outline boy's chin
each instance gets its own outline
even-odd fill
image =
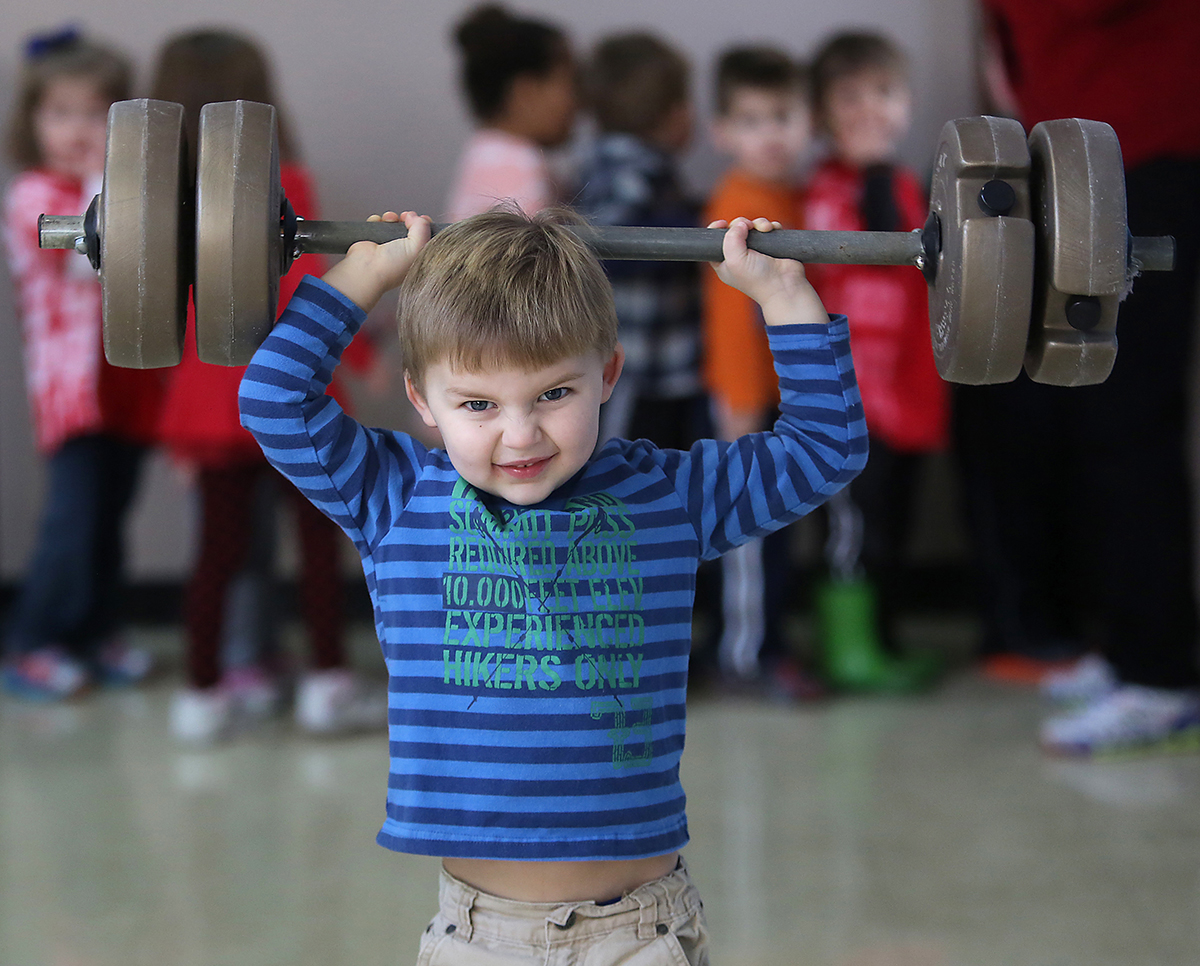
[[[558,478],[558,474],[548,475],[539,478],[527,480],[506,479],[502,477],[493,477],[484,482],[468,481],[478,490],[499,498],[516,506],[532,506],[543,501],[564,481]]]

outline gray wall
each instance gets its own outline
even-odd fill
[[[63,0],[21,5],[8,0],[4,17],[6,45],[0,52],[0,90],[11,90],[19,67],[19,38],[70,21],[126,49],[141,64],[143,85],[157,46],[172,32],[201,25],[227,25],[247,31],[264,42],[272,53],[283,103],[316,179],[326,217],[354,219],[387,207],[440,213],[448,177],[470,126],[456,89],[455,58],[448,39],[451,26],[471,3],[362,0],[358,2],[199,0],[186,5],[110,0],[102,5]],[[731,42],[769,40],[806,56],[829,31],[850,26],[870,26],[888,31],[909,51],[914,65],[915,122],[903,154],[917,169],[926,170],[938,131],[946,119],[976,112],[971,54],[972,0],[842,0],[837,4],[812,0],[751,0],[744,2],[665,0],[513,0],[514,8],[547,16],[566,26],[582,48],[608,32],[636,27],[655,29],[687,51],[696,65],[700,112],[708,114],[708,69],[717,51]],[[32,447],[21,372],[19,336],[8,277],[0,277],[0,580],[11,580],[23,567],[37,518],[43,469]],[[132,532],[132,574],[135,579],[173,579],[186,573],[192,546],[192,498],[186,478],[156,457],[136,506]],[[695,189],[705,190],[721,167],[701,132],[685,167]],[[381,402],[361,398],[360,413],[365,420],[395,426],[407,417],[399,398]]]

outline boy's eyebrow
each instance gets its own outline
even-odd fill
[[[539,393],[566,383],[575,381],[584,377],[587,373],[580,371],[574,371],[557,375],[553,378],[544,381],[546,389],[540,390]],[[495,394],[486,392],[480,393],[476,389],[451,384],[447,386],[445,390],[448,394],[471,399]]]

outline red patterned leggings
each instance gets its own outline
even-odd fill
[[[221,631],[232,580],[245,565],[250,549],[256,488],[265,475],[278,476],[266,462],[218,469],[201,468],[198,477],[201,501],[198,560],[186,591],[185,616],[188,643],[187,669],[190,686],[201,688],[214,686],[221,678]],[[343,643],[339,528],[315,508],[293,485],[278,477],[279,488],[294,511],[299,540],[300,562],[300,607],[313,649],[310,666],[318,670],[345,666]]]

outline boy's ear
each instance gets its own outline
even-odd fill
[[[419,414],[426,426],[437,429],[437,425],[429,406],[421,393],[413,383],[410,373],[406,370],[404,374],[404,384],[407,397]]]
[[[603,384],[601,403],[607,402],[613,391],[623,369],[625,354],[622,346],[618,343],[615,347],[612,355],[606,363],[602,372]]]

